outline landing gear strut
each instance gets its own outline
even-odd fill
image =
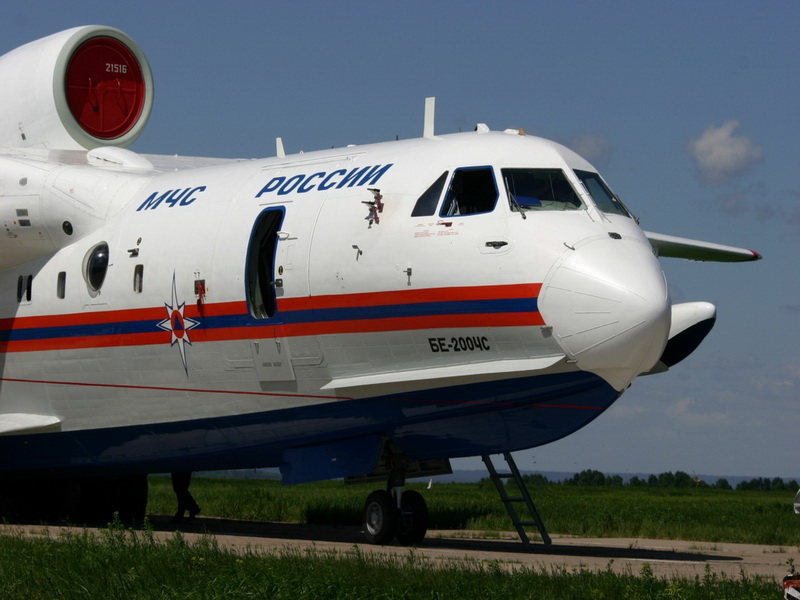
[[[402,545],[416,545],[425,537],[428,526],[428,508],[422,495],[413,490],[403,491],[405,480],[405,470],[403,458],[393,452],[389,460],[389,476],[386,490],[376,490],[369,495],[365,503],[362,515],[362,522],[367,541],[372,544],[383,545],[390,543],[395,537]]]

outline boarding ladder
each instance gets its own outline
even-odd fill
[[[527,545],[530,541],[524,527],[536,526],[545,545],[551,545],[551,540],[540,517],[514,460],[511,453],[507,452],[502,454],[511,472],[506,473],[498,473],[489,455],[483,455],[482,458],[514,525],[523,543]],[[525,503],[532,519],[523,521],[514,505]],[[513,497],[509,495],[504,480],[513,479],[519,491],[519,496]]]

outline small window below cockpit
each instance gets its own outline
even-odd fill
[[[495,207],[498,193],[492,169],[487,167],[457,169],[453,175],[448,193],[440,212],[440,216],[450,216],[476,214],[491,212]]]
[[[449,172],[445,171],[418,199],[411,214],[412,217],[423,216],[430,216],[434,214],[437,206]]]
[[[64,300],[66,291],[66,272],[62,271],[58,273],[57,280],[57,297]]]
[[[628,217],[633,217],[627,209],[606,185],[597,173],[586,171],[575,170],[575,173],[582,183],[591,197],[597,207],[603,212],[609,214],[616,214]]]
[[[31,301],[32,295],[32,285],[33,275],[24,275],[26,276],[21,275],[18,277],[17,288],[17,301],[21,303],[25,302],[26,303]]]
[[[585,207],[561,169],[502,169],[502,175],[507,191],[512,210],[522,212],[530,210],[541,211],[563,211],[584,209]]]

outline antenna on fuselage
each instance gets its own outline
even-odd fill
[[[424,122],[423,135],[424,138],[433,138],[434,136],[435,101],[435,97],[426,97],[425,102]]]
[[[285,152],[283,144],[282,139],[281,137],[277,137],[276,140],[276,154],[277,158],[285,158]]]

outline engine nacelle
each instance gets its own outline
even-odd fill
[[[102,26],[85,26],[67,30],[27,44],[0,57],[0,147],[36,147],[62,150],[89,149],[101,146],[127,147],[140,135],[150,115],[153,101],[153,79],[149,65],[140,47],[124,33],[114,28]]]

